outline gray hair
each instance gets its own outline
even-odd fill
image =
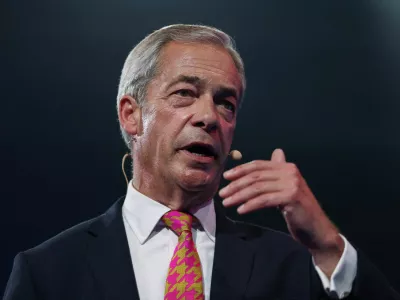
[[[224,47],[230,54],[235,64],[242,81],[241,99],[243,96],[246,85],[244,67],[243,61],[236,49],[234,40],[227,34],[213,27],[201,25],[176,24],[167,26],[155,31],[142,40],[129,54],[125,62],[123,67],[118,90],[117,103],[117,112],[121,98],[125,95],[129,95],[135,98],[139,106],[142,106],[145,100],[147,86],[152,79],[157,75],[160,53],[164,46],[171,41],[182,42],[196,42],[216,45]],[[131,137],[121,126],[121,132],[125,142],[129,149],[131,149]]]

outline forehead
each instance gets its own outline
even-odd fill
[[[171,80],[181,75],[196,76],[209,82],[217,84],[222,84],[236,88],[238,91],[241,90],[241,78],[234,62],[228,51],[221,46],[211,45],[213,44],[173,42],[169,42],[163,49],[160,56],[159,67],[159,76],[166,81]]]

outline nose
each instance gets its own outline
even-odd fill
[[[192,118],[192,126],[199,127],[209,133],[216,130],[218,125],[218,117],[214,103],[213,98],[210,96],[204,95],[203,97],[199,98],[195,106],[196,111]]]

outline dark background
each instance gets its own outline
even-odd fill
[[[396,288],[400,289],[399,263],[400,243],[399,209],[400,151],[399,26],[400,0],[375,1],[289,1],[277,0],[255,1],[169,1],[157,0],[135,1],[120,0],[20,1],[14,0],[0,3],[1,113],[2,117],[1,160],[0,255],[0,293],[10,273],[14,256],[20,251],[33,247],[70,226],[102,213],[120,196],[124,195],[126,187],[120,168],[121,157],[127,151],[120,136],[115,106],[119,75],[125,58],[132,47],[151,31],[173,23],[198,23],[216,26],[234,37],[245,62],[249,89],[240,115],[234,145],[243,152],[245,162],[255,159],[268,159],[276,147],[284,148],[289,160],[297,164],[325,210],[350,241],[365,252],[385,274]],[[284,221],[276,210],[268,210],[242,218],[269,227],[286,230]],[[233,209],[227,214],[240,220]]]

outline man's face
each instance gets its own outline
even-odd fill
[[[146,98],[141,111],[142,117],[141,128],[134,150],[139,158],[142,171],[149,176],[177,185],[188,191],[199,191],[207,187],[217,187],[232,142],[241,90],[241,79],[236,67],[229,53],[221,47],[211,45],[195,43],[183,43],[171,42],[165,46],[161,54],[158,75],[148,84]]]

